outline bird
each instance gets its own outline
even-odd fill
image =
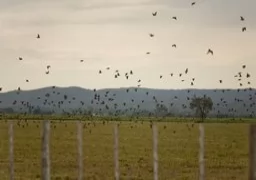
[[[49,74],[49,71],[46,71],[46,74]]]
[[[186,75],[188,72],[188,68],[186,68],[185,73]]]
[[[157,15],[157,11],[155,12],[153,12],[152,15],[155,16]]]
[[[243,21],[245,20],[243,16],[240,16],[240,20]]]
[[[80,60],[80,62],[84,62],[84,60]]]
[[[52,67],[49,65],[47,65],[47,69],[50,69]]]
[[[222,80],[219,80],[220,83],[222,83]]]
[[[177,20],[177,17],[175,16],[173,16],[172,19]]]
[[[37,33],[37,39],[41,38],[40,37],[39,33],[38,35]]]
[[[243,27],[242,29],[242,33],[243,32],[247,30],[246,27]]]
[[[242,68],[245,69],[246,67],[246,65],[243,65]]]
[[[21,57],[19,57],[19,60],[23,60],[23,58]]]
[[[99,70],[99,74],[103,73],[101,72],[103,71]]]
[[[164,76],[160,75],[160,79]]]
[[[150,33],[149,35],[150,37],[154,37],[154,34]]]
[[[176,48],[176,44],[173,44],[172,47]]]
[[[147,55],[151,53],[150,52],[146,52]]]
[[[207,54],[212,54],[213,56],[213,51],[210,49],[208,49]]]
[[[28,78],[27,80],[26,78],[26,82],[29,82]]]
[[[192,6],[196,4],[196,2],[192,2],[191,4]]]
[[[105,68],[108,70],[110,70],[110,67]]]

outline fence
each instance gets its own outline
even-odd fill
[[[50,153],[49,149],[50,131],[50,123],[47,119],[43,123],[41,152],[42,156],[42,165],[41,174],[42,180],[50,180]],[[256,125],[250,125],[249,136],[249,180],[256,180]],[[83,180],[83,175],[83,143],[82,139],[83,133],[82,123],[79,121],[77,121],[77,138],[78,166],[78,180]],[[203,124],[199,124],[199,168],[199,180],[205,180],[205,169],[204,156],[205,152],[204,144],[205,132]],[[158,131],[157,127],[154,123],[152,126],[153,135],[152,139],[153,143],[152,142],[153,148],[153,172],[154,180],[158,180]],[[117,124],[115,124],[114,129],[114,162],[115,166],[114,171],[115,179],[118,180],[120,179],[119,166],[119,129]],[[9,140],[9,154],[10,176],[10,180],[14,180],[14,158],[13,151],[14,147],[13,142],[13,121],[10,120],[8,126],[9,126],[8,130]]]

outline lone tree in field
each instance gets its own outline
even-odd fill
[[[190,109],[194,110],[195,108],[196,112],[196,115],[200,117],[202,122],[203,120],[204,122],[204,120],[207,116],[207,115],[212,109],[213,103],[211,98],[206,96],[202,97],[195,97],[191,99],[190,105]]]

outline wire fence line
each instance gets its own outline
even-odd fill
[[[43,125],[41,137],[41,149],[42,159],[41,174],[42,180],[51,180],[50,163],[50,152],[49,148],[50,140],[50,120],[44,120]],[[251,125],[249,131],[249,180],[256,180],[256,125]],[[205,152],[205,131],[204,126],[201,122],[199,125],[199,157],[198,161],[199,169],[199,180],[205,180],[205,162],[204,158]],[[78,162],[77,167],[78,165],[78,180],[84,179],[83,156],[83,130],[81,121],[77,121],[77,146]],[[152,129],[153,159],[153,179],[158,180],[159,176],[158,171],[158,130],[157,125],[153,122]],[[114,172],[115,180],[120,180],[119,157],[119,125],[116,123],[113,130],[114,140],[114,145],[113,149],[114,153]],[[14,180],[14,147],[13,139],[14,139],[13,121],[11,119],[8,124],[9,148],[9,158],[10,176],[10,180]]]

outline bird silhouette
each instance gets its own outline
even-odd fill
[[[240,16],[240,20],[243,21],[245,20],[243,16]]]
[[[40,37],[39,33],[38,35],[37,33],[37,39],[41,38]]]
[[[172,17],[173,20],[177,20],[177,17],[175,16]]]
[[[176,48],[177,47],[176,44],[173,44],[172,47]]]
[[[150,37],[154,37],[154,34],[150,33],[149,35]]]
[[[155,12],[153,12],[152,15],[155,16],[157,15],[157,11]]]
[[[246,27],[243,27],[242,30],[242,32],[245,32],[247,30]]]
[[[20,62],[22,60],[24,59],[21,57],[19,57]]]
[[[207,54],[209,54],[213,55],[213,51],[210,49],[208,49]]]
[[[193,7],[196,3],[197,2],[192,2],[191,4]]]

